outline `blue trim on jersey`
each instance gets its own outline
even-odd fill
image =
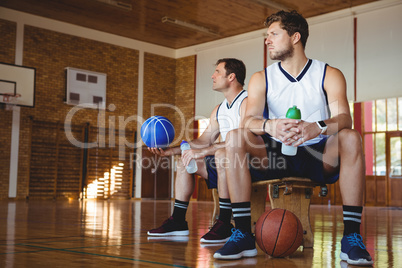
[[[287,77],[290,82],[297,82],[301,80],[309,69],[312,64],[312,59],[308,59],[308,61],[306,65],[302,71],[297,78],[295,78],[292,76],[282,68],[281,63],[280,61],[278,64],[279,68],[282,73]]]
[[[312,61],[313,60],[309,59],[307,64],[303,70],[300,74],[296,79],[298,80],[296,81],[300,81],[304,76],[310,67],[312,63]]]
[[[240,105],[241,106],[243,101],[248,97],[246,97],[242,99]],[[239,116],[241,116],[240,111],[240,106],[238,112]]]
[[[264,118],[267,119],[269,118],[269,113],[267,97],[268,95],[268,81],[267,72],[267,68],[263,69],[265,70],[265,74],[266,88],[265,101],[265,105],[263,115]]]
[[[216,119],[218,123],[219,121],[218,120],[218,116],[219,110],[222,104],[223,103],[220,103],[217,110],[216,115]]]
[[[290,82],[297,82],[297,80],[284,70],[281,65],[281,62],[279,62],[278,65],[280,70],[285,76],[286,77],[287,77]]]
[[[238,94],[236,98],[232,101],[231,105],[229,106],[228,102],[227,104],[227,108],[230,109],[231,109],[231,108],[238,98],[240,98],[240,96],[246,91],[244,90]]]
[[[325,89],[324,84],[326,73],[327,68],[328,64],[326,64],[324,68],[323,76],[322,81],[322,88],[324,95],[326,99],[326,103],[328,106],[328,99],[327,94]]]
[[[322,88],[325,98],[327,106],[327,110],[329,117],[331,117],[331,113],[329,107],[329,105],[327,93],[324,86],[324,82],[325,80],[327,67],[330,65],[326,64],[325,65],[323,74],[322,83]]]

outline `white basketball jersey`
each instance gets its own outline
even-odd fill
[[[282,118],[286,118],[287,109],[295,105],[300,109],[302,120],[309,122],[313,122],[328,119],[329,117],[328,101],[324,87],[324,81],[327,64],[317,60],[313,60],[309,59],[302,71],[297,77],[294,77],[282,68],[280,62],[274,63],[266,68],[266,95],[268,106],[268,118],[273,119]],[[301,146],[317,143],[324,137],[320,136],[306,142]]]
[[[222,140],[225,141],[227,133],[232,130],[238,128],[240,123],[240,107],[243,101],[247,96],[247,91],[243,90],[236,97],[229,106],[227,99],[222,102],[218,108],[216,115]]]

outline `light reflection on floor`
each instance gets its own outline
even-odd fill
[[[163,238],[153,238],[146,235],[147,230],[160,225],[163,220],[170,216],[173,205],[173,201],[158,201],[146,200],[140,201],[124,200],[102,201],[91,200],[49,201],[32,200],[28,201],[0,201],[0,267],[47,267],[155,267],[159,266],[194,267],[342,267],[349,266],[340,260],[340,241],[343,231],[342,206],[312,206],[310,215],[314,238],[314,249],[300,249],[288,258],[271,258],[259,250],[257,257],[235,261],[214,261],[213,254],[221,245],[204,246],[199,243],[199,239],[210,228],[213,209],[213,202],[191,202],[187,215],[190,232],[189,237]],[[361,231],[367,247],[375,262],[375,267],[401,267],[402,259],[402,208],[385,208],[365,207]]]

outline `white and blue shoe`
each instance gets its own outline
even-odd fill
[[[257,255],[257,250],[255,244],[255,240],[249,233],[245,232],[243,233],[241,230],[233,228],[231,237],[229,239],[223,247],[214,253],[213,257],[217,259],[225,259],[230,260],[235,259],[239,259],[243,257],[253,257]]]
[[[351,233],[351,234],[344,236],[341,241],[341,251],[340,258],[345,261],[349,264],[353,265],[368,266],[373,264],[373,261],[365,246],[361,235],[356,233]]]

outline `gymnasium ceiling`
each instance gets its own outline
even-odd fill
[[[376,0],[279,0],[272,1],[268,0],[0,0],[0,6],[97,30],[154,44],[175,49],[191,46],[264,28],[263,24],[266,17],[283,7],[290,10],[295,9],[307,18],[376,1]],[[181,21],[185,23],[189,23],[210,31],[210,34],[172,24],[162,22],[163,17]]]

